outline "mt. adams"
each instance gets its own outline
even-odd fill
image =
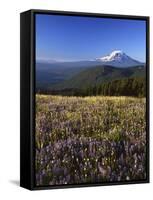
[[[131,67],[136,66],[144,64],[134,59],[127,55],[123,52],[120,50],[116,50],[112,52],[108,55],[100,58],[98,58],[95,60],[101,62],[101,64],[108,65],[116,67]]]

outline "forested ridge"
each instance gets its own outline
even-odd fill
[[[127,96],[144,97],[146,93],[146,82],[144,77],[136,77],[132,78],[127,78],[116,80],[111,81],[100,84],[88,86],[80,89],[74,88],[65,89],[59,90],[38,90],[37,93],[50,94],[57,95],[59,94],[65,96],[100,96]]]

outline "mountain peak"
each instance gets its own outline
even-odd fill
[[[101,57],[102,58],[98,58],[95,60],[100,61],[104,64],[110,65],[118,67],[126,67],[140,65],[141,63],[139,61],[135,60],[129,56],[125,54],[122,50],[116,50],[112,51],[109,55]]]
[[[120,60],[124,57],[129,57],[121,50],[116,50],[112,51],[109,55],[101,57],[102,58],[98,58],[98,60],[105,61],[107,61]]]
[[[122,56],[126,54],[121,50],[115,50],[111,52],[110,55],[112,57]]]

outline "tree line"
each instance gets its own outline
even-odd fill
[[[108,82],[98,85],[96,85],[92,87],[88,87],[85,91],[86,95],[89,96],[96,95],[113,96],[129,96],[144,97],[146,94],[146,89],[145,78],[128,78],[124,79],[116,80]]]
[[[133,78],[127,78],[116,80],[111,81],[100,84],[99,84],[92,86],[88,86],[80,89],[72,88],[67,88],[60,90],[39,90],[35,92],[39,93],[56,95],[71,96],[114,96],[127,96],[144,97],[146,94],[146,83],[145,78],[135,77]]]

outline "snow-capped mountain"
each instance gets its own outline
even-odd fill
[[[140,65],[144,64],[132,58],[124,53],[124,52],[120,50],[116,50],[112,52],[109,55],[99,58],[96,59],[96,61],[100,61],[102,64],[109,65],[117,67],[131,67],[139,65]]]

